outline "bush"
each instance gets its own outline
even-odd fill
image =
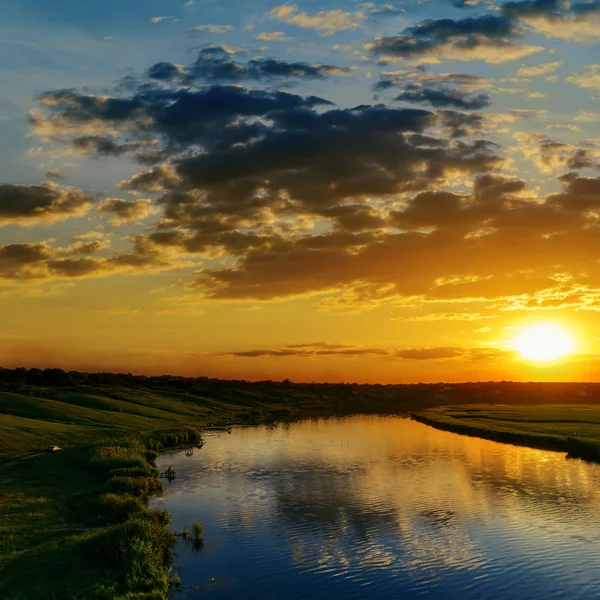
[[[572,458],[582,458],[582,459],[596,462],[600,460],[600,445],[597,441],[589,439],[583,439],[569,436],[566,441],[568,456]]]
[[[193,427],[184,427],[174,430],[158,432],[154,432],[146,436],[145,441],[146,445],[152,450],[157,451],[169,447],[174,447],[183,444],[189,444],[194,443],[201,439],[201,431]]]
[[[108,493],[100,496],[100,506],[103,516],[113,521],[122,521],[136,514],[144,512],[145,508],[144,502],[139,498],[130,494],[122,494]]]
[[[147,463],[143,456],[145,449],[138,443],[130,442],[120,445],[100,445],[93,449],[90,464],[96,468],[110,470],[118,468],[132,468],[136,467],[140,468],[144,468]]]
[[[157,477],[159,474],[159,470],[155,466],[148,463],[147,465],[143,466],[131,467],[127,467],[115,469],[111,469],[107,474],[111,476],[136,477]]]
[[[118,476],[114,476],[109,479],[108,484],[113,491],[140,497],[144,497],[148,494],[150,486],[150,478],[146,477]]]
[[[165,511],[146,511],[117,525],[110,528],[96,546],[104,559],[115,571],[118,577],[118,587],[123,596],[116,595],[111,598],[143,599],[148,600],[156,598],[162,600],[167,596],[169,585],[170,571],[167,567],[172,563],[174,536],[170,531],[170,519]]]

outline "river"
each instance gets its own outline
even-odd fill
[[[174,597],[189,599],[399,599],[589,599],[600,598],[600,466],[566,458],[563,454],[502,444],[446,432],[397,416],[355,416],[344,418],[311,419],[268,426],[234,428],[232,432],[206,432],[206,445],[189,457],[182,451],[159,458],[159,468],[171,465],[178,475],[150,505],[171,511],[175,530],[199,520],[205,527],[205,543],[199,550],[182,541],[178,542],[176,565],[184,589]]]

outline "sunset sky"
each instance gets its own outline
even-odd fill
[[[268,0],[102,0],[3,0],[0,4],[0,336],[0,366],[44,367],[304,381],[411,382],[482,380],[600,380],[600,2],[441,0],[387,3],[302,0],[290,5]],[[538,364],[516,352],[513,340],[539,322],[559,327],[574,340],[567,357]]]

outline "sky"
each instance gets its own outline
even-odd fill
[[[276,0],[138,0],[85,3],[78,0],[3,0],[0,10],[0,365],[232,378],[396,383],[491,380],[600,380],[600,63],[600,1],[423,0],[394,3],[304,0],[282,4]],[[514,340],[542,322],[563,329],[574,344],[559,360],[537,362],[519,352]]]

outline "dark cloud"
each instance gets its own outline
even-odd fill
[[[94,154],[99,156],[116,157],[126,154],[130,154],[147,145],[143,140],[132,142],[119,144],[109,137],[98,135],[90,135],[86,136],[80,136],[73,139],[71,143],[72,148],[77,152],[88,154]]]
[[[560,17],[564,12],[566,4],[563,0],[525,0],[518,2],[507,2],[501,5],[500,9],[503,14],[509,17],[514,17],[518,18],[526,16],[537,15],[545,15],[549,16]]]
[[[40,276],[39,266],[50,258],[50,248],[47,243],[19,244],[0,246],[0,277],[10,279],[23,279],[21,280],[34,279]]]
[[[375,91],[384,91],[392,88],[401,87],[405,87],[408,85],[431,86],[453,85],[458,86],[463,86],[468,89],[483,87],[489,87],[489,80],[485,78],[469,74],[452,72],[446,73],[435,73],[427,72],[423,66],[417,69],[390,73],[383,73],[378,81],[373,87]]]
[[[543,50],[537,47],[519,46],[514,41],[523,36],[523,30],[512,18],[502,15],[486,15],[478,17],[470,17],[462,19],[443,19],[435,20],[429,19],[404,29],[399,35],[377,38],[365,46],[369,51],[379,56],[404,59],[432,55],[444,55],[448,58],[469,59],[478,59],[494,63],[501,63],[528,55]]]
[[[451,108],[461,110],[479,110],[489,107],[491,103],[489,95],[485,94],[470,94],[461,90],[454,89],[409,87],[399,94],[395,99],[401,101],[412,103],[426,103],[438,108]]]
[[[515,1],[507,2],[501,5],[500,9],[503,14],[510,17],[519,18],[537,16],[541,16],[551,20],[561,21],[568,15],[583,16],[600,12],[600,2],[596,1],[573,3],[562,0],[524,0],[519,2]]]
[[[394,349],[374,348],[364,348],[357,346],[318,343],[314,344],[292,344],[274,349],[256,349],[219,353],[219,356],[226,356],[238,358],[318,358],[322,357],[343,358],[363,357],[368,355],[386,357],[392,360],[417,360],[480,359],[492,360],[501,356],[509,355],[509,352],[492,348],[479,347],[469,348],[450,346],[438,347]]]
[[[364,234],[342,237],[334,233],[291,240],[276,240],[248,251],[235,267],[203,271],[195,284],[213,297],[267,299],[313,293],[328,289],[352,290],[359,285],[368,284],[371,290],[356,302],[378,301],[397,296],[421,296],[448,300],[467,297],[499,297],[556,288],[556,272],[586,273],[600,249],[596,215],[599,178],[583,178],[574,176],[564,179],[564,191],[539,201],[529,197],[524,182],[495,175],[486,175],[476,179],[472,194],[431,191],[417,193],[402,210],[392,210],[387,214],[388,224],[399,231],[385,235]]]
[[[200,84],[209,84],[250,81],[268,81],[280,79],[324,79],[330,75],[342,75],[347,76],[352,74],[352,69],[324,64],[311,64],[304,62],[292,62],[284,60],[268,58],[255,58],[243,63],[234,59],[230,51],[221,46],[210,46],[201,50],[196,61],[190,67],[183,67],[174,63],[162,62],[157,63],[149,68],[147,74],[149,79],[161,82],[178,83],[183,85]]]
[[[576,42],[587,42],[597,40],[600,36],[599,30],[600,20],[600,3],[596,0],[580,2],[567,2],[560,0],[524,0],[507,2],[500,7],[500,11],[506,16],[513,19],[522,21],[550,38],[560,38]]]
[[[388,351],[381,349],[363,348],[325,349],[299,349],[286,347],[281,349],[264,349],[221,353],[220,356],[229,356],[243,358],[278,357],[289,357],[304,358],[330,356],[335,357],[351,357],[371,355],[389,355]]]
[[[60,186],[53,183],[47,182],[36,185],[0,184],[0,226],[9,223],[27,224],[42,221],[50,222],[71,217],[81,216],[89,210],[94,202],[93,198],[76,188]]]
[[[462,348],[458,347],[435,347],[433,348],[417,348],[400,350],[396,351],[395,356],[397,358],[408,360],[435,360],[462,357],[466,351]]]
[[[129,201],[117,198],[107,198],[99,203],[98,207],[98,211],[109,218],[113,224],[118,225],[122,223],[139,221],[157,212],[149,199],[137,199]]]
[[[95,134],[75,137],[74,144],[78,150],[117,155],[135,151],[141,146],[148,146],[157,136],[170,151],[190,150],[190,144],[225,145],[247,141],[260,133],[262,126],[257,123],[237,124],[240,118],[268,118],[280,112],[330,105],[328,101],[312,96],[304,97],[281,91],[250,90],[236,86],[217,86],[201,90],[177,89],[137,92],[126,98],[104,97],[80,94],[71,90],[48,91],[39,96],[39,101],[47,110],[46,114],[33,113],[30,118],[34,128],[41,136],[62,139],[83,128],[98,130]],[[115,130],[122,136],[137,137],[136,141],[118,142],[113,134]],[[149,158],[146,152],[142,158]]]
[[[96,241],[78,242],[67,248],[54,248],[46,242],[0,246],[0,278],[16,280],[42,280],[104,275],[122,272],[165,269],[173,266],[169,256],[144,236],[133,238],[133,249],[129,252],[118,253],[106,258],[93,257],[89,255],[106,248],[108,244]]]

